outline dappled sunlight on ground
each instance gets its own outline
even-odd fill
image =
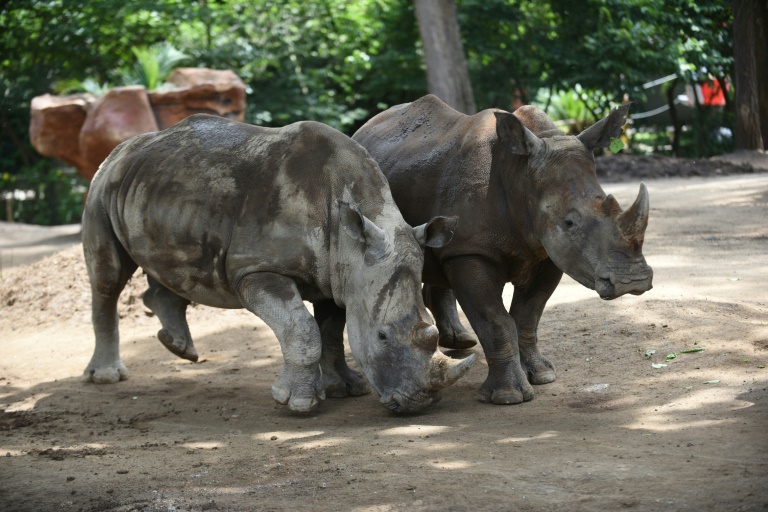
[[[420,425],[417,424],[400,427],[396,427],[380,431],[380,435],[405,436],[428,436],[450,431],[454,427],[437,425]]]
[[[443,400],[416,414],[396,415],[382,407],[375,395],[325,400],[314,414],[297,416],[273,401],[270,390],[283,364],[279,344],[267,326],[246,311],[191,307],[187,316],[201,362],[191,363],[169,353],[155,337],[160,324],[134,301],[121,310],[121,353],[131,375],[126,382],[100,386],[80,381],[93,349],[93,334],[89,323],[48,310],[39,318],[15,309],[13,330],[4,328],[0,345],[0,506],[4,510],[70,510],[127,512],[131,510],[302,510],[308,506],[317,511],[552,510],[759,510],[768,505],[768,369],[768,296],[760,276],[766,275],[768,248],[761,229],[768,210],[752,211],[754,193],[768,188],[768,175],[755,180],[723,180],[723,187],[710,190],[706,182],[685,181],[678,190],[656,182],[650,184],[652,212],[645,252],[656,271],[654,289],[640,297],[628,296],[608,302],[566,277],[547,307],[538,330],[541,350],[557,367],[557,381],[535,388],[535,399],[516,406],[489,406],[475,399],[488,371],[480,346],[471,351],[480,359],[463,379],[445,390]],[[739,211],[730,221],[722,211],[677,204],[692,186],[693,194]],[[638,191],[637,184],[616,187],[620,203],[628,206]],[[73,300],[62,291],[59,303]],[[755,233],[737,232],[734,225]]]
[[[559,432],[553,431],[547,431],[534,436],[524,437],[509,437],[498,440],[494,442],[501,444],[510,443],[522,443],[536,441],[551,438],[557,437]]]

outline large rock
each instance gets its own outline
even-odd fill
[[[228,70],[223,71],[203,68],[177,68],[169,77],[168,82],[180,88],[164,91],[153,91],[149,93],[149,99],[155,114],[159,128],[163,130],[196,113],[208,113],[242,122],[244,120],[246,92],[244,83],[236,74]]]
[[[141,86],[116,87],[97,99],[90,95],[53,96],[45,95],[33,98],[31,108],[30,138],[34,147],[43,155],[60,159],[76,168],[81,176],[90,181],[101,163],[118,144],[138,134],[164,129],[195,113],[212,114],[243,122],[245,110],[245,85],[234,72],[201,68],[179,68],[172,73],[168,80],[176,89],[148,92]]]
[[[68,164],[80,169],[86,165],[79,148],[80,131],[85,121],[88,108],[96,99],[90,94],[62,96],[56,96],[47,94],[33,98],[31,106],[30,138],[34,147],[44,156],[59,158]]]
[[[144,86],[128,86],[113,88],[94,102],[86,117],[79,136],[79,149],[85,166],[78,169],[83,176],[90,181],[101,163],[118,144],[136,135],[159,130]]]

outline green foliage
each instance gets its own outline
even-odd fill
[[[72,78],[56,81],[52,87],[53,91],[57,94],[68,94],[84,92],[97,97],[104,95],[112,86],[108,82],[102,83],[97,82],[94,78],[89,77],[83,80]]]
[[[247,121],[255,124],[279,126],[304,119],[318,120],[349,133],[375,112],[392,104],[411,100],[427,92],[420,56],[417,52],[418,33],[410,2],[394,0],[329,0],[308,2],[232,1],[225,4],[207,4],[200,8],[197,21],[181,25],[175,44],[202,65],[232,67],[249,86]]]
[[[135,84],[142,85],[149,90],[158,89],[165,82],[172,71],[182,63],[189,60],[189,56],[176,49],[166,40],[147,47],[132,47],[132,51],[136,57],[136,63],[130,68],[125,68],[118,71],[122,85],[131,85]]]
[[[6,172],[0,175],[0,198],[12,201],[13,221],[36,224],[68,224],[80,222],[82,214],[84,194],[88,184],[71,169],[55,168],[50,160],[42,159],[22,174],[13,175]]]
[[[28,141],[30,98],[50,91],[103,93],[108,83],[141,83],[151,89],[161,87],[170,69],[179,64],[231,69],[244,79],[248,90],[246,122],[278,127],[302,119],[319,120],[350,134],[371,116],[392,105],[411,101],[427,92],[421,44],[411,1],[393,0],[226,0],[186,2],[179,0],[78,0],[5,0],[0,5],[0,174],[46,183],[57,180],[67,186],[67,176],[56,176],[55,167],[33,151]],[[628,96],[634,103],[633,112],[645,110],[643,83],[674,72],[687,82],[729,77],[732,63],[730,6],[720,0],[457,0],[459,22],[478,108],[498,107],[513,110],[517,102],[530,103],[537,99],[556,119],[571,120],[570,130],[579,131]],[[716,126],[682,135],[681,142],[695,132],[694,152],[720,147],[706,137],[718,131]],[[729,119],[715,119],[702,110],[698,123],[727,124]]]
[[[588,105],[589,98],[578,83],[574,88],[566,91],[555,91],[540,89],[533,104],[545,111],[566,133],[576,135],[594,122],[592,111]],[[593,108],[600,110],[605,103],[594,102]]]

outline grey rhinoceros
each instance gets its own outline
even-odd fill
[[[146,272],[150,286],[143,299],[163,323],[158,338],[173,352],[192,361],[197,359],[186,320],[186,308],[190,301],[221,308],[245,308],[263,319],[279,339],[285,364],[272,391],[274,399],[298,412],[312,412],[325,396],[361,395],[370,391],[361,376],[349,368],[344,360],[343,329],[346,320],[352,353],[385,406],[397,412],[420,409],[438,398],[438,391],[456,381],[470,366],[473,360],[454,361],[437,350],[438,333],[421,297],[422,245],[439,247],[449,241],[457,219],[440,217],[412,229],[402,218],[379,167],[361,146],[334,129],[316,122],[300,122],[279,129],[257,127],[206,115],[195,115],[164,131],[140,135],[118,146],[103,164],[92,182],[84,212],[82,241],[92,290],[95,351],[83,378],[100,384],[124,380],[128,374],[119,354],[117,299],[138,265]],[[314,302],[314,319],[302,301]]]
[[[484,349],[489,368],[488,377],[479,390],[478,400],[498,404],[520,403],[534,398],[533,385],[555,381],[554,365],[542,356],[537,345],[537,327],[544,308],[564,272],[605,299],[613,299],[626,293],[639,294],[651,289],[652,273],[641,252],[649,211],[648,194],[644,183],[634,204],[624,212],[612,195],[606,195],[597,181],[593,149],[607,147],[612,137],[619,137],[629,108],[625,104],[577,136],[565,136],[541,110],[526,105],[513,114],[493,108],[471,116],[459,113],[431,94],[409,104],[395,106],[371,119],[353,135],[376,160],[389,181],[393,196],[407,222],[418,223],[435,215],[457,215],[462,219],[449,246],[426,250],[424,299],[435,315],[441,346],[467,349],[477,339],[461,325],[455,308],[457,298]],[[502,289],[510,281],[515,289],[509,313],[502,302]]]

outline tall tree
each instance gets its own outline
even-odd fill
[[[755,47],[757,40],[755,32],[757,25],[755,21],[759,11],[758,4],[761,0],[733,0],[734,24],[733,37],[734,57],[735,119],[734,141],[736,149],[763,149],[763,142],[761,133],[758,98],[757,65]]]
[[[456,109],[467,114],[475,114],[476,108],[464,51],[460,36],[455,4],[455,0],[413,0],[421,36],[427,73],[428,90]]]
[[[768,150],[768,0],[757,1],[758,6],[756,11],[755,22],[756,39],[755,54],[755,61],[757,69],[757,76],[759,109],[760,125],[763,143],[763,149]]]

